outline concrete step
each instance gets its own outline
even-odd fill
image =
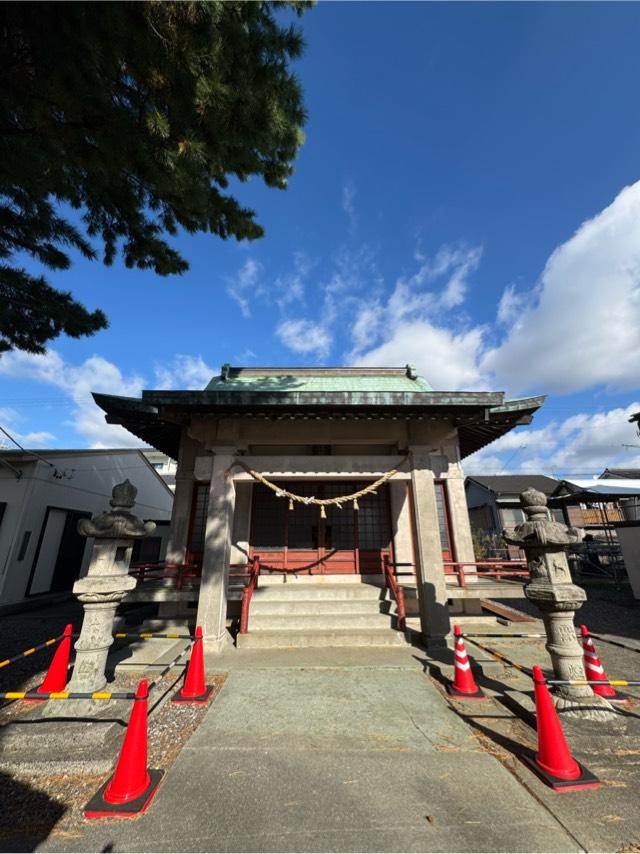
[[[307,598],[303,599],[272,598],[262,599],[256,594],[251,600],[250,611],[250,616],[286,614],[292,615],[309,614],[372,614],[389,613],[395,611],[395,603],[387,600],[353,599],[331,599],[327,598],[311,599]]]
[[[284,573],[263,571],[258,578],[261,586],[290,586],[295,585],[302,586],[345,585],[349,586],[358,585],[368,586],[373,585],[384,586],[384,576],[380,574],[370,574],[360,575],[351,573],[337,574],[323,574],[315,573],[311,575],[305,574],[296,575],[290,572]],[[238,581],[235,577],[232,581]]]
[[[338,614],[316,614],[312,613],[298,614],[257,614],[251,613],[249,617],[249,626],[251,631],[290,630],[298,629],[303,630],[330,630],[375,629],[390,630],[390,619],[388,615],[378,613],[356,614],[346,612]]]
[[[238,648],[255,648],[323,647],[382,646],[396,646],[405,644],[404,636],[400,633],[387,628],[378,630],[374,629],[346,629],[307,631],[290,629],[286,630],[281,629],[270,631],[263,630],[237,636],[237,644]]]
[[[265,587],[260,584],[253,594],[251,602],[274,600],[278,601],[313,600],[347,600],[351,601],[356,600],[378,601],[387,598],[387,592],[385,588],[372,585],[322,585],[314,586],[306,585],[300,586],[290,585],[274,587]]]

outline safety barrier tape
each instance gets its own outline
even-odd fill
[[[52,645],[63,638],[64,635],[61,634],[25,651],[5,660],[0,662],[0,668],[4,667],[34,653]]]
[[[34,690],[23,692],[12,691],[6,692],[0,692],[0,699],[13,700],[63,700],[80,699],[103,700],[121,699],[126,700],[135,698],[135,692],[46,692],[40,693]]]

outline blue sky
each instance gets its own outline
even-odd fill
[[[143,387],[201,388],[224,361],[248,365],[401,365],[411,361],[436,389],[501,389],[513,396],[550,395],[531,428],[521,428],[468,461],[468,470],[491,472],[523,470],[594,474],[607,465],[640,465],[640,440],[626,418],[640,407],[640,150],[640,6],[628,3],[321,3],[301,18],[308,51],[297,65],[309,114],[305,142],[287,192],[269,190],[254,180],[236,188],[241,201],[256,209],[267,236],[259,242],[238,244],[204,236],[180,236],[175,243],[192,265],[187,275],[168,278],[77,259],[69,272],[48,275],[52,282],[108,313],[111,329],[84,340],[58,339],[44,358],[15,353],[0,357],[0,423],[30,446],[76,447],[138,444],[134,438],[106,424],[90,397],[90,390],[137,395]]]

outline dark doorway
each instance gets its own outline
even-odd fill
[[[378,489],[376,494],[369,494],[359,499],[359,510],[354,509],[352,502],[345,502],[341,507],[330,505],[326,507],[326,518],[321,517],[319,506],[295,503],[292,510],[288,510],[288,500],[277,497],[273,491],[262,485],[255,485],[253,493],[250,553],[260,555],[266,568],[281,569],[323,574],[378,574],[382,572],[382,562],[385,554],[391,555],[391,532],[388,490],[386,485]],[[295,494],[326,499],[356,492],[365,486],[366,482],[306,482],[296,481],[279,485]]]
[[[80,519],[91,518],[91,514],[86,512],[68,511],[63,530],[51,584],[51,592],[67,591],[71,589],[80,572],[87,538],[79,534],[77,530],[77,524]]]

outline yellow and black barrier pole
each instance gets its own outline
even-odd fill
[[[11,700],[66,700],[79,699],[102,700],[129,700],[135,698],[135,693],[131,692],[68,692],[64,691],[60,692],[51,692],[39,693],[36,691],[28,691],[24,692],[16,691],[10,691],[6,692],[0,692],[0,699]]]
[[[192,640],[173,660],[172,662],[165,666],[165,667],[148,686],[148,691],[149,693],[156,688],[161,679],[173,668],[177,666],[181,659],[191,650],[194,641]]]
[[[464,637],[468,637],[471,643],[472,643],[502,662],[530,676],[532,675],[532,669],[519,664],[513,661],[503,654],[473,639],[473,635],[464,635]]]
[[[616,687],[636,687],[640,686],[640,680],[562,680],[551,679],[546,680],[548,685],[566,685],[579,686],[608,685]]]
[[[141,632],[143,633],[116,633],[112,636],[117,639],[182,639],[195,640],[195,635],[172,633],[168,633],[158,634]]]
[[[7,666],[33,654],[41,650],[51,646],[63,638],[63,633],[42,643],[3,661],[0,661],[0,668]]]
[[[515,633],[511,634],[501,633],[464,633],[463,636],[470,639],[477,638],[491,638],[502,639],[523,638],[544,639],[547,637],[545,633]]]

